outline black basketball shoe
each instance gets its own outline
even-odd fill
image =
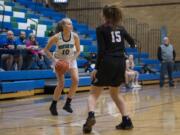
[[[53,116],[57,116],[58,114],[56,104],[54,104],[52,103],[49,109],[50,111]]]
[[[65,104],[63,108],[65,110],[70,113],[73,113],[73,111],[71,107],[71,104]]]
[[[134,127],[130,118],[128,116],[126,119],[122,121],[119,125],[116,126],[116,129],[121,130],[129,130],[134,128]]]
[[[83,126],[83,133],[88,134],[89,132],[90,134],[92,130],[92,126],[96,123],[95,117],[88,117],[85,124]]]

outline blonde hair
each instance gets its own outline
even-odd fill
[[[59,21],[56,27],[56,28],[55,32],[58,33],[63,31],[63,27],[66,23],[67,22],[73,23],[72,22],[70,18],[64,18],[60,21]]]

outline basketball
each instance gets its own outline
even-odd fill
[[[63,60],[60,60],[56,63],[55,68],[56,72],[60,75],[61,75],[68,71],[69,69],[69,63],[68,62]]]

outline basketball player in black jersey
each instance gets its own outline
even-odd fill
[[[119,85],[125,81],[125,45],[124,40],[125,40],[130,44],[133,49],[135,46],[134,40],[131,37],[127,32],[123,26],[119,25],[122,21],[122,13],[120,9],[119,9],[115,6],[105,6],[103,9],[103,16],[105,20],[105,23],[97,28],[96,30],[98,47],[97,59],[95,69],[92,73],[92,89],[88,100],[88,104],[89,110],[88,117],[84,125],[83,126],[83,132],[86,133],[90,133],[92,130],[92,126],[96,123],[95,116],[95,108],[97,100],[99,97],[104,86],[108,86],[110,90],[110,94],[112,98],[119,110],[122,115],[122,121],[118,126],[117,124],[116,129],[122,129],[126,130],[134,128],[133,127],[132,121],[128,115],[126,108],[125,102],[122,96],[123,95],[119,95]]]

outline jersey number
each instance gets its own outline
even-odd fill
[[[111,32],[112,40],[113,43],[117,42],[121,42],[121,40],[120,31],[113,31]]]
[[[63,55],[68,55],[70,51],[69,49],[64,49],[62,52]]]

